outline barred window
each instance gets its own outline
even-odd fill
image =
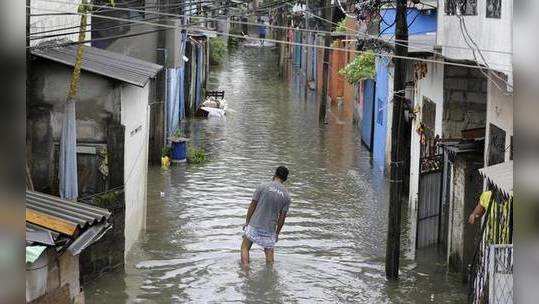
[[[477,15],[477,0],[445,0],[445,13],[448,15],[458,15],[456,14],[465,15]]]
[[[501,18],[501,0],[487,0],[486,3],[486,17],[489,18]]]

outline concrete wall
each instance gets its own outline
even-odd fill
[[[345,118],[349,121],[351,120],[357,122],[357,115],[360,113],[359,108],[359,84],[350,84],[348,81],[344,80],[343,95],[343,110],[345,114]],[[356,47],[356,41],[345,41],[345,48],[350,51],[345,53],[345,66],[354,60],[357,55],[354,51],[355,51]],[[347,21],[346,26],[353,29],[357,27],[357,22],[348,18]]]
[[[479,48],[483,50],[482,52],[488,64],[496,70],[512,72],[512,39],[512,6],[513,0],[502,0],[501,13],[501,19],[486,17],[486,0],[477,0],[477,16],[464,16],[466,27],[470,35]],[[442,54],[448,58],[464,60],[475,60],[472,52],[464,40],[464,37],[459,25],[459,19],[455,16],[446,15],[445,10],[445,1],[438,1],[439,8],[438,13],[438,27],[437,44],[442,46]]]
[[[483,165],[480,155],[465,154],[467,155],[459,155],[453,164],[451,186],[451,198],[449,203],[448,218],[448,235],[447,258],[448,267],[450,271],[465,273],[467,264],[470,264],[473,257],[475,246],[475,237],[480,225],[468,225],[467,220],[469,215],[475,207],[481,191],[482,183],[478,171]]]
[[[43,1],[31,1],[31,14],[35,15],[40,14],[47,14],[49,15],[35,16],[30,16],[30,33],[33,34],[33,38],[41,36],[47,36],[53,34],[58,35],[70,32],[75,32],[78,28],[72,29],[74,28],[58,30],[62,28],[76,26],[80,26],[80,15],[67,15],[53,15],[51,14],[66,13],[77,13],[77,5],[81,2],[76,0],[67,0],[62,2],[72,3],[75,5],[69,5],[61,3],[55,3]],[[38,45],[53,40],[78,41],[78,33],[62,36],[31,40],[30,43],[31,46]],[[85,39],[87,40],[91,39],[91,32],[87,32]],[[91,16],[88,16],[87,20],[89,25],[91,24]],[[40,33],[38,32],[49,31],[52,30],[57,30],[59,31],[44,33]],[[92,26],[88,26],[87,29],[90,30]]]
[[[489,81],[488,90],[488,98],[486,118],[485,155],[485,164],[488,164],[489,147],[490,139],[488,135],[490,132],[490,125],[491,123],[502,129],[506,132],[505,147],[509,147],[511,144],[511,136],[513,136],[513,94],[499,88],[504,88],[502,85],[502,81],[496,80],[498,87],[493,83]],[[509,161],[510,157],[511,149],[506,149],[505,156],[505,161]]]
[[[118,89],[117,82],[92,73],[82,72],[80,80],[78,99],[76,106],[77,128],[77,141],[104,141],[106,137],[106,120],[114,110],[114,104],[118,99]],[[60,137],[63,118],[63,108],[69,87],[72,70],[72,68],[64,65],[40,59],[36,59],[35,64],[32,65],[32,77],[30,89],[30,106],[34,105],[45,104],[52,105],[52,135],[54,140],[58,141]]]
[[[410,172],[409,201],[410,223],[411,221],[410,230],[411,250],[413,254],[415,253],[415,242],[417,215],[419,184],[420,141],[420,135],[416,132],[421,122],[423,101],[425,97],[436,103],[435,130],[435,135],[441,135],[442,131],[443,101],[443,90],[444,66],[439,64],[427,63],[427,73],[424,78],[420,79],[416,83],[414,95],[414,102],[416,113],[416,119],[412,120],[410,151]]]
[[[79,256],[74,256],[67,252],[63,254],[59,254],[51,247],[44,251],[38,260],[31,264],[26,264],[26,301],[34,303],[80,303],[83,299],[79,282]]]
[[[165,46],[160,44],[160,40],[161,32],[153,32],[137,36],[125,38],[108,39],[92,42],[92,46],[104,49],[154,63],[163,63],[158,61],[163,57],[163,52],[157,49]],[[128,25],[121,21],[101,19],[96,20],[96,24],[101,23],[98,28],[107,28],[118,25],[122,25],[109,30],[101,30],[94,35],[97,37],[107,37],[119,35],[127,35],[156,30],[156,26],[149,25],[138,23],[132,23]],[[154,18],[156,15],[150,14],[143,15],[142,13],[134,11],[119,11],[115,10],[101,13],[104,15],[120,18],[130,18],[140,22],[147,18]],[[157,0],[147,0],[142,2],[141,0],[128,3],[128,7],[135,7],[140,10],[141,5],[147,6],[149,11],[155,11],[155,5],[159,4]],[[157,24],[160,20],[146,20]],[[170,55],[174,58],[174,53]]]
[[[343,98],[345,80],[343,76],[338,72],[346,66],[346,52],[342,51],[338,51],[332,50],[330,53],[329,74],[328,93],[331,99],[331,105],[337,105],[337,100]],[[344,43],[340,40],[336,40],[332,45],[338,48],[344,48]]]
[[[125,201],[126,202],[125,213],[125,253],[126,255],[140,235],[141,231],[145,228],[146,208],[146,188],[147,176],[149,125],[149,109],[148,105],[149,91],[150,83],[143,88],[136,87],[129,85],[122,86],[121,91],[121,122],[125,126],[124,165]]]
[[[99,207],[108,209],[112,214],[110,220],[112,227],[99,241],[93,244],[80,253],[80,280],[82,285],[90,284],[96,279],[105,273],[114,270],[122,270],[124,265],[125,239],[125,198],[122,190],[117,192],[116,200],[103,202],[96,200],[91,204]]]
[[[27,154],[34,183],[36,190],[42,191],[46,193],[57,194],[58,186],[57,182],[55,152],[59,148],[55,144],[59,143],[63,118],[63,106],[66,99],[72,68],[56,63],[38,58],[32,61],[32,67],[33,71],[28,89],[30,97],[27,107],[28,111],[27,120]],[[82,72],[80,82],[78,100],[76,106],[77,139],[79,143],[99,145],[107,141],[107,120],[114,112],[119,113],[119,93],[118,82],[90,73]],[[98,185],[93,181],[85,184],[86,177],[80,177],[79,181],[80,185],[81,195],[85,193],[85,185]],[[83,171],[85,163],[81,162],[78,169]]]
[[[484,127],[486,119],[487,83],[486,77],[477,69],[473,69],[453,66],[446,66],[444,72],[444,103],[443,126],[442,134],[444,138],[461,138],[461,130]]]
[[[159,32],[155,32],[132,38],[122,39],[116,40],[106,47],[107,50],[154,63],[159,63],[159,58],[163,57],[162,51],[158,50],[159,46]],[[155,29],[155,26],[143,25],[138,25],[126,33],[126,35],[138,33],[146,31],[150,31]]]

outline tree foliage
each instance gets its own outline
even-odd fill
[[[366,79],[370,79],[374,78],[375,74],[375,56],[372,51],[368,51],[355,57],[353,61],[346,65],[339,73],[344,76],[347,81],[351,84],[355,84],[360,81]]]
[[[346,33],[347,31],[346,23],[347,21],[347,17],[345,17],[339,22],[338,23],[335,30],[335,33]]]

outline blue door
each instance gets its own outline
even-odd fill
[[[373,156],[374,162],[378,168],[382,169],[384,168],[387,125],[387,111],[389,106],[388,93],[388,59],[380,56],[376,61],[376,79],[375,92],[374,109],[375,113],[373,148]]]
[[[375,80],[369,79],[364,81],[363,93],[364,99],[361,132],[361,137],[362,141],[369,151],[372,151],[373,138],[374,126],[374,109],[375,87]]]

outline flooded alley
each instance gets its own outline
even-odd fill
[[[401,263],[401,280],[397,283],[386,282],[384,270],[388,183],[373,163],[368,151],[362,147],[358,130],[348,120],[340,120],[337,109],[328,115],[328,124],[321,126],[318,121],[318,105],[316,100],[294,90],[302,81],[285,82],[279,76],[277,53],[271,48],[244,48],[237,49],[224,65],[211,72],[207,88],[225,90],[229,109],[226,120],[190,119],[182,123],[192,145],[205,148],[209,162],[199,165],[174,165],[168,170],[151,166],[148,177],[148,203],[146,213],[146,229],[127,257],[125,271],[107,274],[85,289],[86,303],[217,303],[232,302],[255,303],[350,303],[448,303],[465,302],[464,286],[458,279],[447,275],[444,265],[433,261],[422,264],[420,259]],[[258,184],[270,180],[277,165],[286,165],[291,171],[286,184],[293,198],[288,217],[276,247],[275,264],[267,267],[262,249],[254,244],[250,270],[244,271],[240,265],[239,256],[242,228],[253,191]],[[430,252],[425,259],[433,259]]]

